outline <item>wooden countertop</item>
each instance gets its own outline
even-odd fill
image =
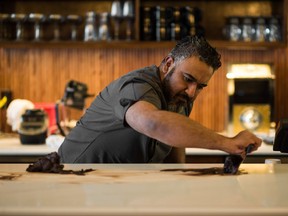
[[[168,216],[195,215],[200,216],[257,215],[288,215],[288,189],[287,185],[288,179],[288,166],[283,164],[242,164],[240,169],[248,174],[232,175],[221,175],[217,174],[203,175],[196,175],[212,168],[221,169],[224,164],[131,164],[127,165],[119,164],[83,164],[65,165],[64,169],[71,169],[75,170],[91,168],[96,169],[84,176],[36,173],[29,173],[25,171],[29,164],[0,164],[0,215],[26,215],[33,216],[50,215],[57,216],[68,215],[72,216],[101,215],[137,215],[162,215]],[[180,169],[174,172],[170,169]]]

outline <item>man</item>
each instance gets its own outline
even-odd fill
[[[208,43],[204,38],[193,37],[189,36],[180,41],[170,53],[164,58],[159,67],[154,65],[131,72],[114,81],[99,94],[72,131],[68,135],[59,149],[59,154],[63,163],[146,163],[185,162],[185,147],[190,147],[221,150],[233,154],[242,154],[249,144],[254,144],[254,152],[261,144],[261,140],[248,131],[243,131],[233,138],[224,137],[201,125],[188,117],[192,109],[193,103],[202,89],[206,87],[213,74],[221,65],[220,56]]]

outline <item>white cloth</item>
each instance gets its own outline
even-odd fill
[[[46,145],[52,148],[56,148],[58,149],[63,142],[65,138],[64,136],[58,135],[51,135],[47,137],[46,140]]]
[[[6,118],[7,116],[7,124],[11,125],[13,131],[18,131],[19,127],[20,127],[21,119],[22,114],[24,114],[26,110],[30,109],[34,109],[34,105],[31,101],[24,99],[14,99],[9,105],[7,109]]]

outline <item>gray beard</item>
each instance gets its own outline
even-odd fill
[[[168,106],[168,111],[169,111],[181,114],[187,116],[189,116],[192,110],[193,106],[193,102],[190,103],[186,105],[188,106],[182,105],[184,104],[180,104],[178,105],[174,103],[172,104],[169,103]]]

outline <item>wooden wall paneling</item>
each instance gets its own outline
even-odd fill
[[[226,125],[227,117],[225,116],[227,112],[226,108],[228,103],[227,96],[226,73],[222,66],[219,70],[215,72],[215,73],[209,82],[208,87],[203,90],[194,103],[194,107],[190,116],[193,119],[201,123],[205,126],[209,128],[213,129],[217,131],[223,131]]]
[[[0,88],[10,88],[13,92],[14,98],[24,98],[36,102],[55,102],[63,96],[66,83],[71,79],[86,83],[89,89],[89,93],[97,94],[109,83],[129,71],[153,64],[159,65],[164,56],[168,54],[169,49],[102,49],[70,49],[0,49],[0,55],[1,59],[0,66]],[[190,117],[208,127],[217,131],[222,131],[227,128],[228,116],[228,100],[226,75],[229,63],[270,63],[275,66],[276,80],[276,114],[278,119],[283,115],[288,115],[288,106],[285,97],[288,91],[287,86],[287,60],[288,50],[281,49],[277,51],[266,50],[252,51],[220,49],[219,51],[222,56],[222,66],[215,74],[211,80],[208,87],[198,97]],[[87,106],[91,103],[94,98],[87,98]],[[6,121],[2,119],[2,128]],[[284,102],[280,106],[279,101]]]
[[[275,121],[277,122],[282,118],[288,118],[288,104],[287,100],[288,86],[288,63],[287,58],[288,54],[288,50],[287,48],[284,50],[278,50],[275,54],[275,62],[277,62],[275,69],[275,74],[276,78],[275,85]]]

